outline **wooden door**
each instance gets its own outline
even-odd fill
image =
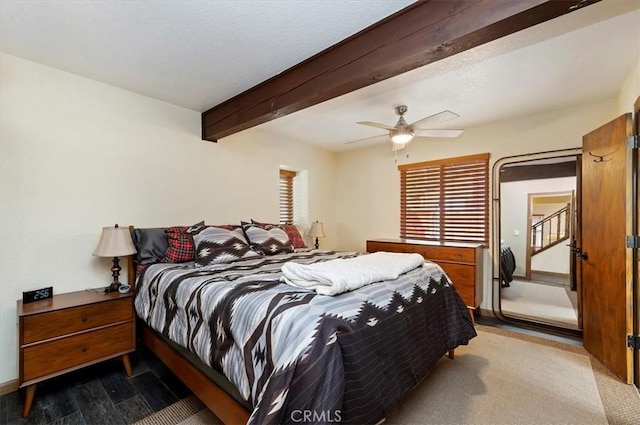
[[[630,205],[633,197],[631,153],[627,146],[627,136],[631,134],[632,126],[631,114],[626,114],[583,136],[582,175],[582,201],[581,258],[583,338],[585,348],[621,379],[631,383],[633,372],[633,354],[626,344],[626,336],[632,332],[632,279],[629,271],[632,267],[626,246],[626,237],[629,233],[632,217]]]
[[[636,249],[635,257],[636,267],[636,271],[633,292],[634,290],[634,299],[633,314],[635,318],[634,331],[634,335],[640,335],[640,249]],[[635,233],[638,234],[640,230],[640,205],[638,205],[638,199],[640,199],[640,149],[635,149],[635,177],[636,189],[635,200],[636,214]],[[640,97],[638,97],[634,104],[634,119],[635,123],[634,128],[634,134],[640,137]],[[636,350],[634,362],[635,368],[635,375],[634,382],[636,387],[640,388],[640,350]]]

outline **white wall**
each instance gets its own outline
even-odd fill
[[[510,246],[516,260],[515,276],[526,276],[526,252],[528,225],[527,208],[529,194],[541,194],[545,193],[570,192],[576,189],[576,177],[565,177],[561,178],[530,180],[509,182],[500,184],[501,220],[501,238]],[[518,232],[518,236],[514,235],[514,230]],[[568,254],[566,258],[568,266]]]
[[[537,254],[531,258],[531,271],[544,271],[554,273],[569,275],[570,269],[571,252],[567,242],[565,243],[559,244]]]
[[[258,131],[246,131],[215,144],[200,140],[200,113],[162,102],[2,53],[0,60],[0,180],[2,184],[0,196],[0,384],[17,378],[17,328],[16,303],[23,291],[53,285],[55,294],[105,286],[110,282],[110,260],[96,258],[91,255],[98,242],[102,226],[118,224],[143,227],[191,224],[203,219],[210,223],[236,223],[249,218],[278,221],[278,185],[280,164],[308,172],[310,219],[324,221],[327,238],[322,241],[323,248],[334,249],[337,241],[334,197],[336,162],[335,154],[282,139],[270,140]]]
[[[417,162],[487,152],[491,154],[490,166],[502,157],[559,149],[581,147],[583,135],[614,118],[617,112],[615,98],[563,110],[550,111],[546,113],[480,127],[467,129],[458,139],[418,141],[410,145],[409,158],[400,158],[399,163]],[[338,248],[346,250],[364,250],[368,239],[385,237],[397,238],[399,234],[399,174],[389,145],[380,145],[372,148],[341,153],[338,158],[338,181],[337,194]],[[491,309],[492,291],[490,257],[485,259],[486,267],[482,308]]]

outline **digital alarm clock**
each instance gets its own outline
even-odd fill
[[[33,302],[47,299],[52,298],[53,294],[53,286],[48,287],[30,291],[23,291],[23,304],[25,304]]]

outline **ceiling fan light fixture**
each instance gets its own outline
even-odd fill
[[[391,139],[394,144],[398,144],[402,145],[407,143],[411,141],[412,140],[414,136],[414,132],[410,130],[398,130],[396,131],[392,131],[391,134]]]

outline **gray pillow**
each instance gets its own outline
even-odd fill
[[[143,228],[139,229],[133,229],[132,238],[137,250],[136,261],[140,264],[152,264],[160,262],[163,259],[168,248],[168,243],[166,235],[163,228]]]

